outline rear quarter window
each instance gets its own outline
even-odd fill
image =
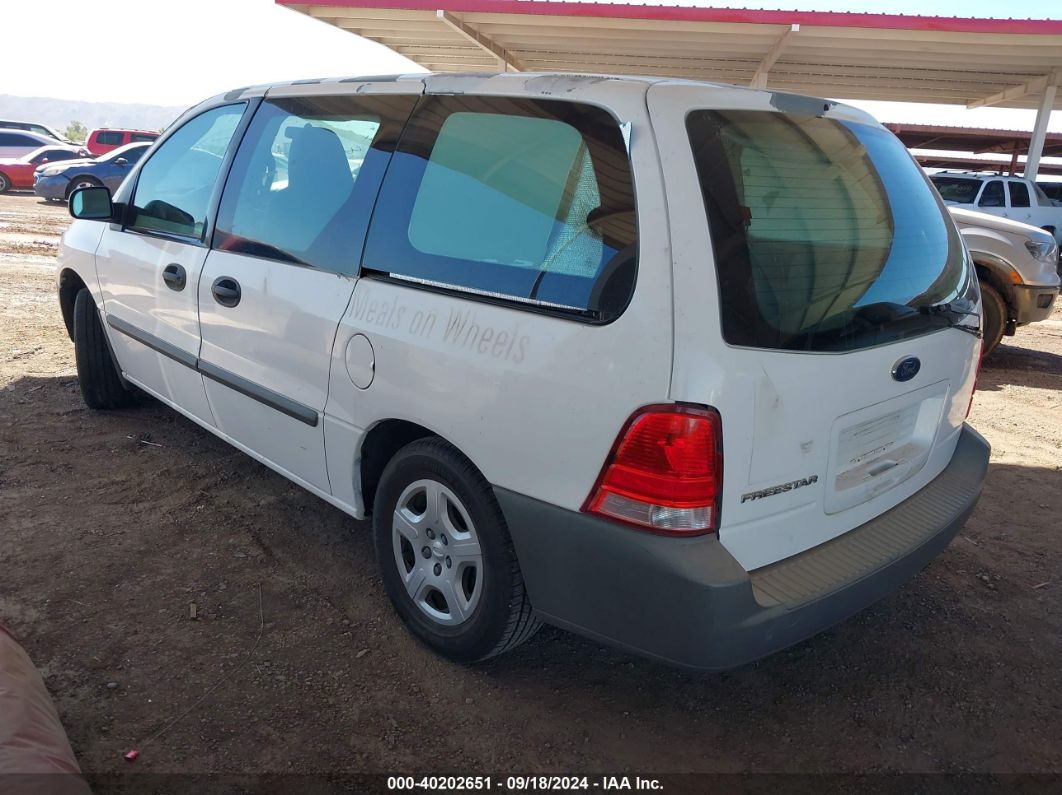
[[[596,321],[609,321],[623,311],[633,290],[637,251],[637,229],[633,185],[626,146],[618,124],[605,110],[580,103],[484,97],[425,97],[408,124],[388,172],[366,244],[364,269],[435,288],[449,289]]]

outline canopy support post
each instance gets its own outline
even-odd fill
[[[761,61],[749,84],[750,88],[766,89],[767,81],[770,70],[779,59],[790,38],[800,30],[800,24],[793,23],[788,30],[781,34]]]
[[[1047,128],[1051,113],[1054,106],[1057,88],[1058,76],[1057,71],[1051,77],[1046,84],[1037,113],[1024,172],[1025,178],[1035,182],[1045,142]]]

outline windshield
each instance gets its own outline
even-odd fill
[[[966,204],[973,204],[976,198],[982,182],[980,180],[936,175],[930,178],[944,201]]]
[[[18,160],[25,162],[30,162],[36,158],[42,156],[48,156],[54,151],[52,147],[46,146],[42,146],[23,155]]]
[[[122,157],[126,158],[129,162],[136,162],[142,154],[148,147],[141,143],[131,143],[108,152],[98,158],[98,162],[110,162]]]
[[[729,344],[786,350],[835,351],[867,347],[933,331],[955,319],[931,307],[972,311],[977,293],[958,233],[922,172],[898,140],[884,129],[861,124],[774,111],[692,111],[686,122],[711,231],[721,297],[723,336]]]

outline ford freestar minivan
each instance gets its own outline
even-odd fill
[[[479,661],[518,645],[544,621],[669,663],[704,669],[730,668],[807,638],[897,589],[942,550],[975,507],[990,448],[965,422],[974,389],[980,344],[978,284],[955,226],[932,187],[898,140],[863,112],[817,98],[670,79],[504,73],[317,80],[232,91],[187,111],[114,193],[92,187],[75,192],[58,268],[59,297],[89,407],[126,407],[141,389],[356,518],[371,516],[381,577],[399,615],[416,636],[451,659]]]

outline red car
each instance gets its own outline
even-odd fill
[[[87,138],[85,146],[92,155],[97,156],[104,154],[112,150],[130,143],[145,142],[152,142],[159,137],[160,133],[154,131],[111,128],[92,129]]]
[[[76,149],[60,146],[44,146],[19,157],[0,159],[0,194],[12,188],[32,188],[34,184],[34,172],[37,167],[48,163],[83,158],[82,154]]]

